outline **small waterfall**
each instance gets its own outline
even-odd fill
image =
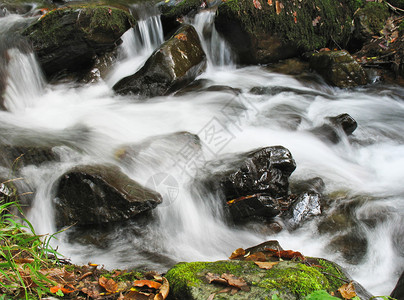
[[[41,93],[45,84],[45,80],[38,63],[28,42],[19,34],[19,30],[32,22],[33,18],[26,18],[16,15],[10,15],[0,19],[0,54],[2,54],[0,58],[0,78],[5,90],[0,92],[4,92],[4,106],[10,111],[15,112],[20,111],[28,107],[32,106],[35,100]]]
[[[207,56],[208,64],[208,68],[217,67],[234,67],[234,62],[231,51],[225,40],[221,38],[219,34],[216,30],[214,24],[215,14],[215,10],[204,10],[197,14],[194,19],[192,23],[199,35],[202,43],[202,46]]]
[[[107,80],[109,84],[113,85],[120,79],[126,76],[128,76],[134,73],[138,70],[157,47],[164,41],[162,23],[161,25],[160,15],[154,11],[154,14],[141,16],[135,27],[127,31],[122,37],[123,42],[120,47],[120,60],[115,68]]]

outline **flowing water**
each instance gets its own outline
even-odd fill
[[[398,87],[376,84],[350,90],[344,90],[328,86],[312,74],[296,77],[280,74],[259,66],[237,68],[231,64],[231,56],[212,26],[213,14],[206,11],[191,21],[199,31],[209,58],[208,70],[198,77],[200,87],[180,94],[139,101],[130,96],[116,96],[111,88],[116,81],[140,68],[150,54],[163,40],[159,15],[141,19],[136,29],[129,30],[124,36],[118,61],[105,81],[80,85],[63,84],[47,85],[32,53],[11,45],[7,51],[8,62],[0,66],[2,74],[8,74],[5,96],[5,105],[9,111],[0,111],[0,143],[12,145],[49,145],[61,160],[37,166],[27,165],[21,171],[28,189],[35,193],[29,216],[38,233],[55,233],[52,205],[57,180],[68,169],[81,163],[111,163],[121,167],[126,174],[140,183],[154,188],[163,195],[164,203],[154,210],[152,220],[129,221],[118,226],[85,230],[71,229],[59,235],[57,242],[59,251],[76,263],[98,262],[109,268],[142,267],[164,271],[178,261],[189,261],[226,259],[235,248],[253,246],[266,240],[277,239],[285,249],[297,250],[306,255],[329,258],[346,267],[353,277],[374,294],[389,294],[404,266],[403,238],[404,190],[404,90]],[[290,150],[298,167],[290,178],[291,182],[318,176],[324,179],[328,197],[336,200],[324,214],[331,213],[342,205],[355,204],[346,214],[356,222],[355,232],[368,241],[367,250],[357,264],[349,261],[327,244],[337,233],[319,233],[321,217],[315,218],[296,231],[273,234],[263,231],[262,226],[236,227],[225,221],[218,196],[208,190],[193,188],[207,171],[204,162],[270,145],[282,145]],[[349,139],[345,137],[337,144],[325,141],[309,130],[324,123],[326,117],[334,116],[348,112],[358,123],[358,128]],[[199,135],[203,148],[185,158],[184,151],[189,142],[189,135],[172,135],[184,131]],[[253,87],[294,87],[275,94],[257,95],[250,92]],[[118,159],[116,153],[122,148],[135,149],[127,160]],[[6,25],[21,17],[10,15],[0,19]]]

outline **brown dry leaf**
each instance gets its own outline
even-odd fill
[[[164,277],[162,277],[163,283],[160,288],[160,290],[158,294],[154,297],[154,300],[162,300],[166,299],[169,293],[169,284],[168,280]]]
[[[252,254],[248,256],[245,260],[248,261],[258,261],[265,262],[267,260],[265,254],[262,252],[259,252]]]
[[[319,17],[318,15],[313,21],[312,19],[312,24],[313,26],[317,26],[317,25],[321,19],[320,15]]]
[[[211,273],[207,273],[205,276],[205,277],[208,281],[208,283],[212,283],[212,282],[226,285],[228,284],[227,280],[220,277],[219,275]]]
[[[156,289],[156,290],[160,289],[161,285],[161,284],[155,281],[149,280],[137,280],[133,282],[133,286],[138,287],[148,286],[150,288]]]
[[[255,261],[255,264],[258,265],[259,268],[263,269],[267,269],[267,270],[271,269],[274,265],[278,264],[280,262],[265,262]]]
[[[108,279],[103,276],[101,277],[100,277],[98,281],[99,285],[103,287],[107,292],[112,293],[116,293],[118,286],[116,282],[112,279]]]
[[[180,33],[174,36],[174,37],[178,39],[179,40],[183,41],[187,41],[187,37],[184,33]]]
[[[245,255],[246,253],[244,249],[243,248],[239,248],[237,249],[233,252],[229,258],[230,259],[235,259]]]
[[[230,286],[233,286],[238,288],[244,291],[250,291],[250,287],[249,287],[244,279],[240,278],[237,277],[231,274],[224,273],[220,276],[227,281]]]
[[[268,0],[268,5],[271,6],[273,5],[273,1],[272,0]]]
[[[349,283],[347,283],[341,286],[338,290],[341,294],[344,299],[351,299],[358,295],[356,295],[356,294],[354,285],[352,281]]]
[[[266,251],[269,251],[273,253],[273,257],[274,256],[284,259],[292,259],[299,258],[304,261],[305,260],[306,260],[304,256],[299,252],[291,250],[284,250],[268,249],[267,247]]]
[[[125,295],[123,299],[128,300],[149,300],[153,299],[152,295],[146,295],[146,294],[135,291],[131,291]]]
[[[68,294],[73,292],[76,290],[71,286],[70,285],[68,289],[64,287],[65,286],[59,284],[59,285],[51,287],[50,290],[50,292],[56,294],[60,289],[64,294]]]

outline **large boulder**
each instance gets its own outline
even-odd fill
[[[130,28],[135,24],[135,21],[128,11],[114,7],[91,5],[71,5],[73,6],[59,8],[48,12],[23,32],[29,39],[32,43],[44,72],[48,78],[63,77],[66,73],[70,76],[74,75],[79,78],[91,69],[97,57],[113,49],[121,42],[120,37]]]
[[[341,1],[337,6],[332,0],[318,1],[302,1],[286,0],[282,1],[242,0],[230,0],[220,4],[215,21],[216,29],[229,43],[234,51],[239,57],[240,62],[245,64],[258,63],[269,63],[292,57],[303,52],[338,44],[344,46],[349,38],[351,27],[351,9]]]
[[[142,186],[123,173],[118,167],[105,165],[82,165],[74,168],[63,175],[57,185],[57,190],[54,202],[56,213],[55,219],[57,227],[61,227],[75,223],[78,225],[87,225],[123,221],[150,210],[154,208],[162,202],[161,195]]]
[[[366,73],[358,62],[345,50],[339,51],[325,51],[317,53],[313,53],[310,58],[310,67],[319,73],[329,84],[343,88],[353,87],[367,84],[368,80]]]
[[[151,97],[164,95],[177,90],[195,79],[196,76],[202,73],[206,65],[206,56],[203,50],[196,30],[190,25],[183,25],[171,38],[160,46],[151,56],[140,70],[134,74],[124,78],[114,85],[113,89],[120,94],[132,94],[139,95],[143,97]]]
[[[286,200],[288,195],[288,189],[289,185],[288,178],[295,169],[296,165],[289,150],[281,146],[273,146],[252,151],[248,153],[244,153],[226,160],[217,162],[222,166],[228,166],[226,171],[218,171],[208,176],[209,178],[203,183],[211,190],[221,195],[224,199],[231,215],[235,222],[240,222],[247,221],[254,217],[272,218],[279,214],[282,205],[280,200]]]

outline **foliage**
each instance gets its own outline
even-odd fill
[[[22,221],[28,225],[23,225],[16,221],[14,215],[9,212],[12,207],[17,209],[22,214],[21,208],[14,202],[6,202],[3,196],[0,206],[0,288],[2,293],[10,296],[28,299],[35,295],[39,297],[49,292],[48,286],[54,283],[39,271],[58,264],[58,253],[48,244],[53,236],[40,236],[36,235],[32,226],[24,217]]]
[[[390,15],[387,6],[383,3],[373,2],[369,2],[365,4],[365,5],[361,10],[362,15],[364,15],[367,21],[363,20],[372,32],[377,33],[384,27],[386,20],[389,16]]]

